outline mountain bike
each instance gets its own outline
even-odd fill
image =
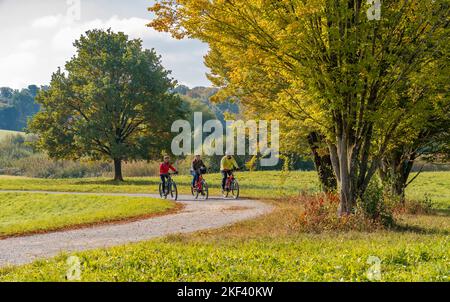
[[[226,182],[225,189],[223,192],[223,196],[224,198],[228,198],[231,192],[231,194],[232,198],[237,199],[239,198],[240,190],[238,181],[234,175],[233,170],[232,172],[228,177]]]
[[[209,190],[208,185],[206,181],[203,176],[206,172],[206,170],[202,170],[199,176],[199,178],[194,187],[191,188],[192,195],[196,198],[194,199],[199,199],[208,200],[209,196]]]
[[[168,174],[168,178],[166,181],[166,189],[165,187],[163,191],[163,183],[161,182],[159,186],[159,193],[161,198],[166,199],[170,196],[170,198],[176,201],[178,198],[178,193],[177,186],[173,179],[172,180],[172,176],[177,174],[179,173],[170,173]]]

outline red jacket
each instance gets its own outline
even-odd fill
[[[169,163],[167,164],[163,162],[163,163],[160,164],[160,175],[164,175],[169,174],[169,170],[171,170],[175,172],[178,171]]]

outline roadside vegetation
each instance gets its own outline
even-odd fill
[[[115,222],[123,220],[148,217],[158,214],[163,214],[170,210],[174,209],[176,203],[158,199],[134,197],[79,195],[58,195],[23,193],[0,193],[0,238],[65,229],[102,223]]]

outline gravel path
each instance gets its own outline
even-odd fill
[[[62,252],[67,253],[92,249],[109,247],[142,241],[171,234],[193,232],[202,230],[218,228],[244,220],[254,218],[269,212],[272,210],[271,206],[258,201],[246,200],[224,200],[220,198],[211,198],[207,201],[196,201],[190,196],[180,196],[178,202],[184,204],[185,208],[179,213],[162,216],[125,224],[109,225],[76,230],[59,232],[0,240],[0,267],[30,263],[37,259],[49,258],[57,255]],[[74,194],[83,195],[153,197],[159,198],[159,195],[147,194],[119,194],[111,193],[99,194],[64,192],[24,192],[20,193]],[[1,191],[5,192],[18,192],[16,191]]]

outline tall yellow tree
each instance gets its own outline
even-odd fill
[[[375,20],[370,13],[374,9],[368,1],[354,0],[162,0],[149,9],[157,15],[149,25],[157,30],[170,32],[176,38],[197,38],[209,44],[211,50],[205,61],[212,70],[211,79],[222,88],[222,96],[240,96],[244,103],[262,112],[282,112],[294,122],[301,121],[301,126],[313,128],[322,134],[330,153],[334,172],[338,182],[341,202],[339,214],[350,214],[357,200],[362,198],[389,145],[395,138],[403,121],[413,119],[418,112],[414,109],[418,104],[400,97],[396,91],[404,86],[411,74],[418,71],[435,59],[435,55],[444,44],[448,43],[449,1],[391,0],[382,1],[380,20]]]

